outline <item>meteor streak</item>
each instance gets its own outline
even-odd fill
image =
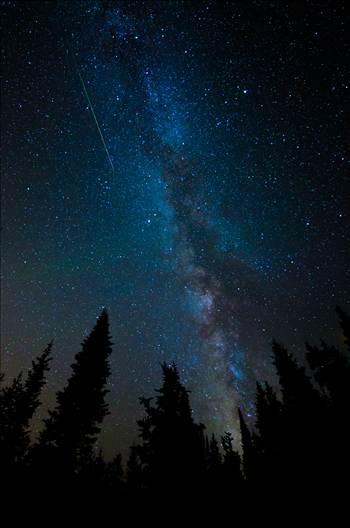
[[[85,84],[82,76],[79,71],[78,73],[83,89],[84,93],[88,102],[88,104],[92,114],[98,131],[103,145],[110,164],[112,171],[113,175],[114,173],[114,168],[113,163],[108,150],[105,140],[100,127],[94,110]]]

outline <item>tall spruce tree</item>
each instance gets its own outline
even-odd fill
[[[178,370],[174,363],[170,366],[164,363],[162,367],[163,375],[163,384],[158,393],[154,406],[151,399],[140,398],[140,402],[144,407],[146,415],[143,419],[138,421],[142,443],[137,449],[142,466],[146,487],[157,488],[162,491],[170,490],[179,493],[192,486],[196,480],[199,480],[204,469],[204,449],[203,426],[194,423],[189,401],[188,392],[180,381]]]
[[[124,491],[125,484],[123,478],[123,471],[121,454],[117,455],[110,461],[105,461],[101,448],[98,452],[93,454],[90,458],[81,468],[76,483],[79,488],[80,494],[92,494],[99,499],[103,498],[107,494],[117,494]]]
[[[307,352],[306,357],[312,371],[315,379],[324,392],[325,396],[330,398],[331,404],[341,408],[346,402],[350,401],[350,363],[348,359],[342,352],[332,345],[331,346],[321,339],[320,346],[313,346],[306,342],[306,348]]]
[[[281,402],[278,399],[276,393],[269,383],[264,382],[264,387],[261,383],[257,382],[256,387],[256,428],[260,435],[263,444],[263,448],[269,449],[272,446],[273,438],[276,434],[276,428],[278,428],[278,423],[280,418],[282,406]]]
[[[211,487],[218,489],[220,484],[222,464],[222,459],[220,451],[218,442],[214,434],[212,434],[209,442],[208,443],[207,466],[208,476],[210,483]]]
[[[241,437],[242,459],[243,474],[247,482],[254,485],[256,478],[256,452],[253,440],[253,436],[250,431],[247,425],[242,412],[241,409],[238,409]]]
[[[129,457],[127,463],[126,480],[127,492],[136,494],[135,493],[142,489],[143,485],[143,475],[142,468],[138,453],[138,448],[133,444],[130,448],[130,452]]]
[[[239,454],[233,447],[233,438],[231,432],[225,432],[221,439],[223,450],[223,458],[222,473],[221,481],[222,479],[221,488],[226,495],[236,495],[242,492],[243,482],[243,477],[241,471],[241,462]]]
[[[279,459],[282,453],[283,446],[282,439],[282,405],[272,387],[267,383],[263,385],[257,381],[256,396],[256,423],[255,421],[256,432],[254,436],[254,441],[257,452],[257,473],[260,480],[266,480],[267,476],[271,479],[278,479],[280,464]]]
[[[346,345],[349,351],[350,351],[350,316],[338,306],[337,305],[336,310],[338,317],[339,323],[341,327],[344,338],[345,345]]]
[[[65,388],[57,394],[57,405],[55,409],[49,412],[49,416],[45,421],[45,426],[40,438],[37,453],[43,464],[57,473],[75,474],[85,465],[89,464],[93,458],[93,448],[100,430],[102,421],[108,413],[108,407],[106,400],[107,388],[106,390],[107,379],[110,373],[109,359],[112,349],[107,310],[103,310],[89,336],[83,341],[81,350],[75,357],[75,361],[72,365],[72,374]]]
[[[49,368],[50,357],[52,346],[51,342],[43,352],[32,363],[31,369],[28,372],[26,380],[23,379],[23,375],[19,374],[13,381],[11,385],[2,387],[0,391],[0,450],[1,466],[3,471],[9,471],[13,472],[15,467],[23,466],[28,450],[30,442],[30,423],[33,416],[40,404],[40,396],[45,383],[45,376]]]
[[[324,447],[322,439],[324,434],[322,420],[324,413],[324,402],[308,375],[304,366],[299,365],[294,356],[280,344],[274,341],[272,346],[273,350],[273,362],[276,368],[281,390],[282,398],[280,440],[283,447],[283,454],[280,460],[280,468],[290,482],[298,480],[303,473],[305,485],[307,475],[309,480],[314,482],[321,470]],[[282,461],[285,467],[282,468]]]
[[[314,388],[309,377],[306,374],[305,367],[299,365],[293,355],[284,347],[279,343],[274,340],[272,344],[273,356],[273,364],[275,365],[280,384],[283,401],[286,408],[290,413],[299,412],[301,408],[312,404],[317,398],[317,392]]]
[[[350,366],[349,355],[332,345],[327,344],[322,338],[319,346],[313,346],[306,342],[306,348],[307,352],[306,357],[312,371],[315,379],[320,386],[330,398],[332,406],[338,407],[341,413],[347,406],[347,402],[350,401]],[[340,325],[343,333],[345,345],[350,348],[350,318],[340,307],[336,308]]]
[[[350,438],[350,415],[349,411],[350,393],[350,362],[347,354],[322,340],[319,346],[312,346],[306,343],[306,357],[314,376],[322,391],[326,404],[322,418],[323,443],[324,447],[323,466],[324,478],[330,481],[341,478],[347,478],[350,471],[350,456],[349,452]],[[337,308],[339,322],[343,332],[345,344],[349,347],[350,327],[350,318],[343,310]]]

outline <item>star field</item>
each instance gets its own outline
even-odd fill
[[[215,432],[237,431],[237,404],[252,415],[255,380],[271,379],[270,342],[273,337],[281,340],[302,358],[302,342],[323,337],[336,341],[334,305],[346,307],[349,300],[349,162],[347,114],[350,105],[349,52],[344,2],[312,2],[140,1],[2,2],[3,43],[2,124],[2,364],[9,378],[29,366],[31,360],[54,337],[54,354],[43,413],[54,401],[54,391],[66,381],[74,354],[104,306],[109,310],[114,346],[109,398],[111,410],[101,442],[107,453],[123,450],[133,441],[140,412],[138,396],[149,396],[160,383],[160,361],[175,361],[191,394],[195,416]],[[105,142],[105,150],[78,76],[84,81]]]

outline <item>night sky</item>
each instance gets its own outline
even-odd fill
[[[283,341],[301,359],[303,342],[323,337],[339,344],[341,337],[336,329],[335,304],[349,309],[349,118],[350,55],[344,2],[210,1],[132,1],[92,2],[88,1],[2,1],[3,18],[2,147],[2,367],[9,380],[22,369],[54,338],[53,360],[42,411],[35,420],[35,430],[69,375],[72,359],[104,306],[109,310],[114,347],[109,397],[111,413],[105,422],[101,443],[107,455],[124,450],[136,437],[136,420],[142,413],[137,397],[151,395],[161,382],[160,363],[175,361],[191,396],[194,415],[216,433],[237,432],[237,404],[253,417],[255,380],[272,379],[270,343],[273,337]]]

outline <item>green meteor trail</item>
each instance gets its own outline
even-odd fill
[[[100,127],[94,110],[85,84],[82,76],[79,71],[78,73],[83,89],[84,93],[88,102],[88,104],[92,114],[98,131],[103,145],[109,161],[112,171],[113,175],[114,173],[114,168],[113,163],[108,150],[105,140]]]

